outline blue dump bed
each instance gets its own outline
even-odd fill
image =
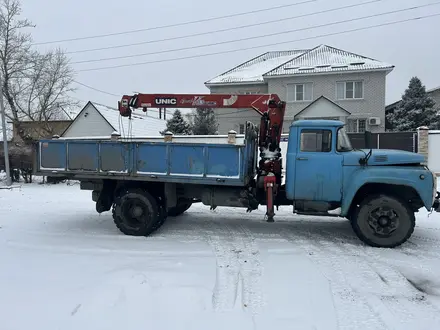
[[[108,178],[128,180],[205,184],[240,186],[245,185],[255,173],[257,151],[255,138],[247,137],[242,144],[179,143],[170,142],[116,141],[109,140],[77,139],[63,139],[41,140],[36,144],[35,173],[39,175],[54,176],[62,176],[74,179],[101,179]]]

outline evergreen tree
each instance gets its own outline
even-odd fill
[[[217,128],[218,126],[214,111],[210,108],[197,108],[193,116],[192,123],[192,131],[194,135],[213,135],[217,134]]]
[[[391,125],[394,131],[414,131],[421,126],[426,126],[432,129],[438,129],[440,122],[440,118],[437,113],[438,109],[435,108],[435,101],[426,94],[426,90],[420,79],[417,77],[412,77],[407,88],[402,96],[402,99],[394,112],[387,115],[387,118]]]
[[[166,129],[162,132],[159,132],[163,135],[166,131],[169,131],[176,135],[190,135],[192,134],[190,124],[185,121],[180,110],[176,109],[171,119],[168,120]]]

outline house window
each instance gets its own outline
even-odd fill
[[[313,84],[311,83],[305,83],[303,84],[292,84],[288,85],[287,90],[287,95],[288,101],[292,102],[303,101],[310,101],[312,100],[313,90]]]
[[[324,130],[316,129],[318,130],[310,129],[304,129],[301,131],[300,142],[300,152],[331,152],[331,138],[332,134],[330,130]]]
[[[336,95],[338,100],[353,99],[362,99],[363,97],[363,82],[361,81],[348,81],[344,82],[337,82],[336,85]]]
[[[364,133],[366,130],[367,126],[366,119],[348,119],[347,122],[347,132],[352,133]]]
[[[244,124],[240,124],[239,127],[239,134],[245,134],[245,125]]]

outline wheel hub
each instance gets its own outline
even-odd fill
[[[141,207],[139,206],[134,206],[131,211],[133,217],[137,218],[141,216],[143,213],[143,211]]]
[[[376,235],[383,236],[389,236],[397,229],[399,222],[399,218],[395,210],[388,207],[380,207],[371,211],[369,216],[368,223],[369,225]]]
[[[385,227],[389,225],[391,221],[390,220],[388,217],[382,216],[380,217],[379,217],[378,221],[379,225],[382,225],[380,226]]]

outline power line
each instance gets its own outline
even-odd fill
[[[141,29],[112,33],[97,35],[65,39],[50,41],[34,43],[34,45],[40,45],[57,43],[75,41],[89,39],[93,39],[113,36],[129,34],[160,29],[181,26],[222,19],[235,17],[270,11],[299,5],[318,1],[316,0],[306,0],[304,1],[295,3],[265,8],[256,10],[221,16],[214,17],[203,19],[172,24],[153,27]]]
[[[124,48],[128,47],[161,42],[183,39],[200,36],[236,30],[251,27],[264,25],[277,23],[294,19],[307,17],[325,13],[327,13],[349,8],[361,6],[377,2],[382,2],[387,0],[374,0],[335,8],[334,8],[310,13],[283,18],[278,18],[275,20],[270,20],[252,24],[242,25],[234,27],[210,31],[186,35],[174,37],[146,41],[134,43],[96,48],[88,49],[66,52],[66,54],[72,54],[90,52],[96,51],[113,49],[120,48]]]
[[[440,4],[440,1],[438,1],[433,3],[422,5],[396,10],[349,19],[328,23],[302,28],[267,34],[225,41],[207,44],[172,49],[145,53],[111,57],[87,60],[71,62],[71,64],[79,64],[112,60],[139,57],[150,55],[161,54],[171,52],[176,52],[184,50],[188,50],[207,47],[226,44],[251,40],[291,33],[296,32],[337,25],[349,22],[357,21],[392,14],[407,11],[409,11],[421,8]]]
[[[337,35],[349,33],[359,31],[366,30],[379,27],[388,26],[411,21],[420,20],[433,17],[440,16],[440,12],[436,14],[426,15],[407,19],[384,23],[358,28],[348,30],[308,37],[292,40],[262,45],[236,49],[196,55],[166,59],[142,62],[133,63],[129,64],[125,64],[110,66],[76,70],[78,72],[96,71],[101,70],[111,69],[144,65],[175,61],[198,58],[210,56],[218,55],[262,48],[274,46],[308,40]]]
[[[75,80],[73,80],[73,82],[83,86],[85,87],[93,90],[99,92],[112,96],[114,96],[118,97],[120,95],[118,95],[111,93],[98,89],[95,88],[82,83]]]

